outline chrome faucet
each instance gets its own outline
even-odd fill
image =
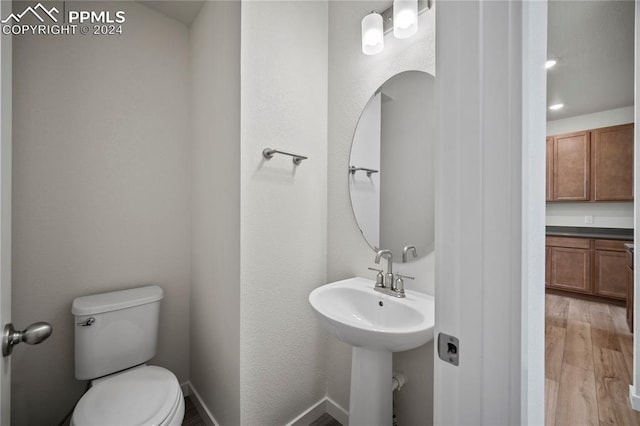
[[[380,250],[376,252],[375,263],[379,265],[381,257],[386,257],[388,262],[387,267],[387,272],[385,275],[383,270],[372,268],[368,268],[371,270],[377,271],[376,282],[373,290],[389,295],[400,298],[405,297],[403,278],[413,279],[413,277],[397,274],[397,280],[393,273],[393,256],[391,250]]]
[[[394,277],[392,268],[393,262],[393,256],[391,250],[380,250],[376,252],[375,263],[379,265],[381,257],[387,256],[387,273],[385,274],[382,288],[392,288],[394,281]]]
[[[402,261],[403,263],[407,263],[408,252],[411,251],[413,255],[414,258],[417,258],[417,254],[416,247],[412,245],[409,245],[404,247],[402,257]]]

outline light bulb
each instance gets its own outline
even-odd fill
[[[383,20],[381,15],[373,11],[362,19],[362,50],[365,55],[375,55],[381,52],[384,47],[384,43]]]
[[[418,5],[417,0],[394,0],[393,5],[394,36],[399,39],[404,39],[410,37],[416,33],[418,28]]]
[[[565,104],[559,103],[549,106],[550,111],[551,110],[558,110],[563,108]]]

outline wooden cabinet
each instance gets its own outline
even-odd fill
[[[546,284],[548,288],[587,295],[609,300],[625,301],[627,299],[628,281],[626,249],[624,245],[626,241],[593,239],[568,237],[547,237],[546,257],[547,261],[546,269]]]
[[[547,137],[546,144],[547,150],[546,201],[633,201],[633,169],[634,123],[623,125]]]
[[[553,201],[553,169],[554,141],[554,137],[547,137],[546,140],[546,201]]]
[[[552,200],[557,201],[588,201],[590,198],[590,164],[591,160],[590,145],[590,132],[579,132],[565,135],[554,136],[553,147],[553,178]]]
[[[634,127],[632,123],[627,125],[617,126],[599,129],[592,131],[592,197],[593,201],[622,201],[633,200],[633,153]]]
[[[596,295],[625,300],[627,296],[627,285],[628,275],[626,269],[626,248],[623,241],[601,240],[595,240],[594,259],[595,262],[594,267],[595,274],[593,291]]]
[[[548,245],[545,249],[545,286],[549,286],[550,284],[551,270],[551,249]]]
[[[548,237],[547,242],[549,253],[549,260],[550,274],[548,287],[575,292],[591,294],[591,245],[590,240],[579,238]]]

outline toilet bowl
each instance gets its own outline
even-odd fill
[[[82,397],[74,410],[71,422],[71,426],[180,426],[184,415],[184,400],[180,386],[175,376],[169,370],[155,366],[141,366],[94,381],[91,388]]]
[[[71,426],[180,426],[184,416],[184,400],[179,382],[172,372],[164,368],[145,364],[156,355],[160,302],[163,298],[163,290],[156,285],[74,298],[72,306],[75,324],[75,375],[78,380],[91,380],[91,387],[78,402],[72,415]]]

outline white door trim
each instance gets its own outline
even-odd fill
[[[12,123],[12,42],[11,35],[0,35],[0,331],[5,323],[11,322],[11,191]],[[0,359],[0,426],[6,426],[10,425],[10,357]],[[7,16],[11,13],[12,1],[1,0],[0,5],[0,16]]]

